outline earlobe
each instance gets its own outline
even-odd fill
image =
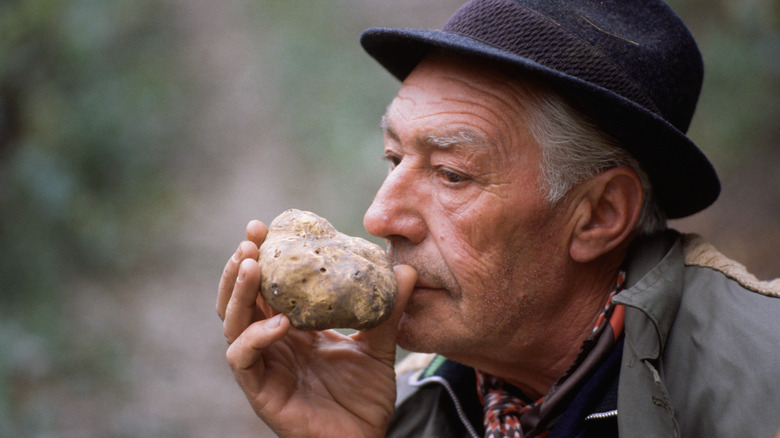
[[[628,167],[619,167],[605,171],[583,184],[578,209],[579,214],[573,230],[570,248],[570,255],[573,260],[582,263],[590,262],[620,246],[631,235],[641,209],[643,196],[641,184],[637,173]]]

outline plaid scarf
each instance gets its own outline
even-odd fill
[[[485,429],[485,438],[522,438],[544,434],[560,412],[560,406],[576,389],[579,383],[606,355],[610,351],[623,331],[624,308],[611,303],[612,298],[623,289],[625,278],[625,271],[619,271],[615,286],[609,295],[590,336],[584,343],[573,365],[551,388],[548,394],[535,401],[527,401],[504,390],[505,382],[494,376],[475,369],[479,399],[483,406],[483,418]]]

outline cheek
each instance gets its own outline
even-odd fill
[[[490,274],[494,265],[490,259],[482,254],[475,254],[453,251],[445,256],[446,262],[454,274],[460,293],[465,299],[477,295],[483,295],[486,288],[493,288],[488,284],[492,279]]]
[[[487,242],[498,242],[496,235],[491,236],[480,231],[478,243],[461,239],[454,240],[446,247],[439,251],[458,285],[457,299],[462,311],[478,319],[483,315],[488,315],[495,312],[496,307],[501,305],[501,299],[514,293],[514,284],[517,274],[528,267],[520,248],[511,248],[501,245],[488,245]]]
[[[441,251],[455,275],[466,299],[470,298],[488,305],[495,305],[504,297],[519,293],[523,290],[546,281],[543,277],[546,272],[554,271],[556,265],[564,254],[554,217],[543,210],[531,215],[522,215],[518,213],[514,219],[483,218],[483,222],[462,226],[456,231],[458,239]]]
[[[500,210],[505,204],[502,199],[494,194],[482,191],[470,198],[468,202],[443,204],[437,206],[446,211],[444,215],[447,219],[442,228],[447,231],[443,235],[448,240],[446,244],[463,256],[479,260],[494,247],[501,242],[503,237],[510,229],[514,229],[517,225],[508,223],[507,218],[511,214],[505,214]]]

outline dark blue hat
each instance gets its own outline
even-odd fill
[[[540,76],[568,98],[638,159],[651,178],[656,196],[669,218],[680,218],[697,212],[712,204],[720,193],[718,177],[710,162],[685,134],[692,118],[702,83],[703,71],[701,56],[693,38],[684,24],[668,6],[659,0],[473,0],[461,7],[440,30],[372,28],[361,34],[361,45],[397,79],[404,80],[432,47],[478,57]]]

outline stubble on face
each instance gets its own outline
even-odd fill
[[[442,354],[451,357],[473,354],[495,354],[503,342],[516,345],[523,334],[517,329],[524,325],[521,321],[538,318],[534,313],[540,306],[538,298],[544,291],[533,289],[544,283],[542,277],[548,273],[542,266],[532,266],[515,255],[508,254],[499,261],[490,261],[492,268],[476,285],[463,286],[438,251],[427,252],[403,243],[389,245],[390,252],[397,263],[409,264],[419,271],[419,284],[443,290],[425,293],[429,296],[418,299],[413,295],[399,324],[397,345],[411,351]]]

